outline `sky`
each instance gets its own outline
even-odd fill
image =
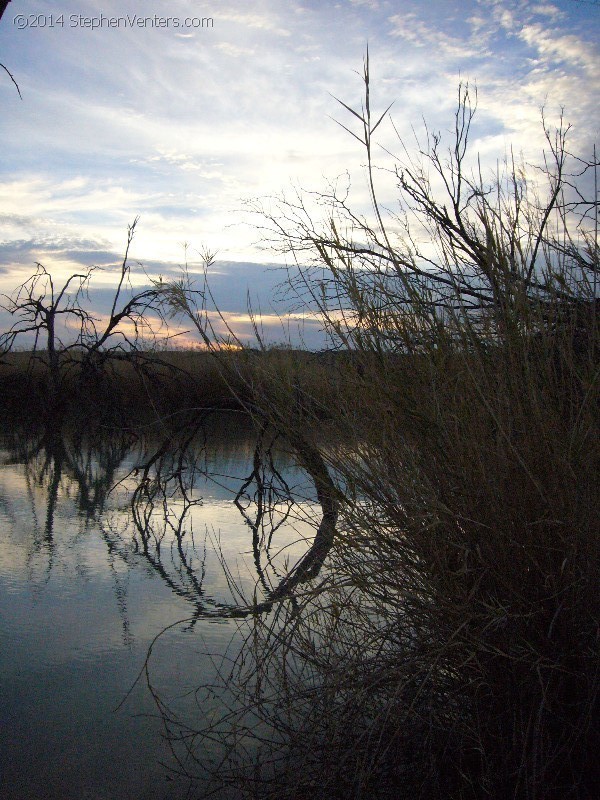
[[[372,105],[382,112],[392,101],[391,118],[380,125],[376,164],[394,165],[386,151],[414,141],[413,130],[451,130],[460,81],[477,86],[478,104],[471,145],[491,167],[513,147],[527,159],[539,161],[544,143],[540,109],[553,124],[562,110],[571,126],[570,149],[587,155],[598,137],[600,88],[600,0],[341,0],[335,3],[312,0],[179,0],[148,2],[11,0],[0,24],[0,61],[14,77],[23,99],[5,70],[0,71],[0,292],[9,293],[41,262],[58,280],[91,265],[105,268],[95,274],[91,299],[100,318],[107,310],[107,298],[126,244],[127,226],[140,216],[130,254],[137,286],[159,276],[176,277],[185,261],[193,274],[205,247],[218,255],[209,275],[218,305],[243,340],[252,338],[247,299],[260,311],[271,342],[291,336],[314,348],[322,343],[316,322],[297,315],[281,319],[287,308],[285,292],[275,290],[283,277],[281,256],[261,243],[260,218],[248,210],[254,201],[299,191],[319,191],[349,173],[353,209],[370,214],[362,148],[335,120],[352,128],[352,118],[334,98],[359,108],[362,88],[360,74],[367,45],[370,55]],[[383,178],[380,190],[383,203],[394,203],[394,187]],[[0,314],[0,330],[7,325],[6,315]]]

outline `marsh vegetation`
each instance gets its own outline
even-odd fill
[[[184,719],[155,696],[180,773],[212,781],[214,790],[255,798],[520,798],[532,800],[593,797],[598,785],[598,720],[599,520],[597,485],[599,455],[598,160],[570,155],[567,125],[546,133],[545,166],[534,174],[511,157],[496,174],[485,176],[467,147],[476,106],[470,88],[460,88],[452,141],[428,131],[417,157],[399,157],[391,168],[400,193],[399,214],[391,215],[378,204],[372,137],[386,115],[372,114],[368,57],[364,70],[365,100],[362,110],[347,109],[366,154],[373,223],[353,213],[344,190],[316,196],[320,217],[302,194],[263,209],[265,238],[296,263],[289,292],[322,318],[335,354],[310,354],[281,350],[246,352],[230,330],[225,344],[211,327],[204,294],[196,294],[187,276],[156,288],[163,315],[180,314],[194,325],[230,401],[254,419],[257,441],[252,470],[239,497],[255,542],[268,540],[286,490],[271,456],[271,444],[278,439],[312,480],[320,507],[312,549],[273,584],[237,587],[233,571],[227,572],[234,593],[241,645],[214,678],[198,689],[198,716]],[[150,519],[143,508],[160,500],[160,447],[143,472],[136,499],[141,531]],[[183,425],[178,452],[184,460],[191,442]],[[195,371],[176,364],[184,384]],[[185,356],[168,357],[169,369]],[[170,480],[183,474],[170,467]],[[146,672],[152,686],[152,658]],[[191,397],[186,411],[199,407]],[[200,713],[210,700],[210,716]]]
[[[257,616],[248,626],[248,647],[227,674],[227,691],[238,691],[238,705],[212,726],[182,730],[170,719],[172,741],[183,748],[186,769],[199,741],[217,736],[225,749],[214,779],[233,783],[256,797],[591,798],[597,785],[598,597],[597,588],[599,516],[595,493],[598,470],[598,160],[572,157],[567,147],[568,127],[546,132],[545,166],[533,176],[510,156],[498,173],[485,177],[467,148],[475,107],[471,89],[460,87],[452,142],[429,131],[417,157],[400,157],[392,168],[400,194],[399,215],[391,215],[378,204],[372,136],[384,117],[370,111],[368,58],[365,63],[365,100],[361,110],[346,108],[357,128],[350,131],[365,147],[374,222],[352,213],[345,190],[317,195],[318,219],[311,198],[299,194],[263,209],[265,238],[300,265],[289,287],[299,301],[317,308],[334,344],[347,354],[329,374],[337,391],[317,396],[294,375],[293,359],[260,362],[250,384],[248,410],[283,433],[301,459],[323,435],[336,445],[320,452],[336,482],[336,532],[325,571],[279,606],[275,617]],[[170,288],[169,302],[195,323],[207,346],[215,345],[206,317],[184,282]],[[254,757],[243,763],[238,742],[255,744]]]

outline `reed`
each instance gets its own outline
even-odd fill
[[[337,359],[345,368],[323,371],[320,392],[303,378],[301,366],[288,357],[261,361],[246,388],[250,410],[268,420],[300,454],[304,445],[318,447],[337,483],[339,510],[335,540],[321,574],[276,603],[270,614],[259,613],[256,598],[245,598],[246,608],[257,612],[242,625],[246,643],[222,673],[222,685],[224,714],[205,726],[181,729],[173,718],[167,724],[175,749],[184,746],[183,770],[204,767],[202,741],[221,744],[213,775],[218,785],[234,786],[238,796],[269,798],[520,798],[531,800],[593,797],[598,787],[598,621],[599,513],[597,501],[599,368],[597,195],[571,206],[566,128],[548,136],[547,194],[543,203],[512,162],[491,187],[466,172],[467,139],[474,112],[467,89],[460,92],[453,145],[445,156],[436,138],[420,166],[415,160],[396,169],[403,202],[431,235],[439,256],[428,264],[415,239],[393,240],[376,200],[370,137],[381,121],[370,121],[368,58],[364,110],[351,112],[361,121],[375,210],[372,226],[351,214],[344,199],[326,196],[331,215],[317,231],[296,203],[275,210],[265,218],[293,258],[315,256],[292,288],[317,305],[334,341],[348,350]],[[446,178],[441,197],[428,178],[431,170]],[[594,158],[585,163],[592,173],[599,166]]]

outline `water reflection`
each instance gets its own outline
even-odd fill
[[[203,414],[177,431],[171,431],[158,442],[155,435],[118,431],[108,436],[54,423],[39,430],[19,429],[4,440],[9,453],[2,462],[6,465],[22,465],[33,524],[28,561],[30,565],[38,554],[45,553],[47,578],[56,558],[54,526],[59,502],[70,502],[79,522],[80,534],[93,523],[100,527],[114,578],[117,601],[125,616],[126,593],[115,566],[115,558],[130,568],[132,551],[143,555],[149,567],[158,574],[171,591],[193,605],[193,620],[205,615],[236,616],[270,610],[272,602],[290,594],[299,584],[317,576],[332,543],[337,517],[335,489],[320,453],[304,444],[294,450],[294,459],[281,445],[281,436],[266,425],[257,429],[244,419]],[[209,598],[203,586],[206,573],[206,536],[198,543],[193,530],[195,511],[203,506],[205,493],[214,501],[217,496],[232,501],[249,530],[256,580],[264,593],[263,603],[250,602],[238,586],[230,603]],[[297,537],[305,541],[315,529],[316,536],[297,562],[290,569],[292,551],[299,552]],[[128,514],[121,503],[117,517],[107,514],[107,499],[112,495],[112,506],[124,492],[128,499]],[[39,512],[40,494],[45,495],[43,520]],[[9,502],[0,496],[0,506],[8,514]],[[306,512],[300,534],[298,510]],[[244,437],[240,440],[239,422],[245,423]],[[211,514],[204,514],[205,526]]]
[[[61,421],[43,427],[13,426],[3,432],[0,455],[0,631],[5,645],[1,654],[3,732],[0,744],[0,794],[6,798],[102,796],[110,780],[110,797],[166,797],[164,777],[146,765],[166,759],[149,719],[125,725],[122,717],[153,712],[151,701],[138,685],[117,718],[113,713],[133,683],[157,634],[169,628],[154,656],[154,677],[163,697],[186,695],[213,669],[214,653],[225,653],[236,633],[235,618],[265,612],[320,570],[335,523],[335,506],[322,466],[308,453],[295,451],[268,426],[256,427],[240,415],[204,415],[176,429],[102,431]],[[137,778],[123,761],[146,764]],[[71,753],[69,765],[56,760],[57,753]],[[195,630],[201,634],[204,648],[198,652]]]
[[[88,441],[81,430],[64,428],[58,421],[40,428],[12,428],[10,434],[4,436],[4,445],[8,452],[1,461],[4,466],[22,466],[25,493],[31,513],[32,527],[27,561],[31,566],[36,556],[45,552],[47,579],[56,558],[55,523],[59,501],[69,501],[80,523],[80,532],[85,530],[103,513],[108,495],[115,483],[117,471],[131,447],[132,439],[123,433]],[[19,495],[19,488],[14,486],[10,490],[11,498],[0,494],[0,507],[10,518],[15,494]]]

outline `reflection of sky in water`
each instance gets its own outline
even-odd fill
[[[89,514],[90,500],[74,475],[68,459],[81,456],[74,452],[63,459],[59,481],[42,451],[26,470],[12,447],[0,450],[0,519],[0,704],[2,724],[0,747],[0,795],[4,798],[152,798],[177,796],[178,781],[167,782],[157,760],[169,760],[157,719],[136,716],[156,711],[144,685],[138,685],[121,711],[113,712],[137,676],[154,636],[177,620],[188,620],[168,630],[153,648],[152,677],[165,697],[175,701],[212,674],[213,662],[207,654],[222,654],[236,643],[237,621],[217,618],[221,604],[233,602],[221,560],[225,560],[244,597],[251,598],[257,584],[250,529],[232,500],[252,467],[253,439],[241,425],[219,427],[206,455],[209,467],[219,475],[216,482],[196,475],[194,497],[202,496],[202,504],[191,507],[185,519],[181,548],[171,530],[166,531],[158,552],[151,535],[146,554],[138,532],[135,546],[126,486],[117,489],[96,505],[103,513]],[[275,533],[269,555],[261,553],[262,565],[272,586],[301,557],[314,530],[306,519],[292,519]],[[304,497],[308,492],[305,478],[284,455],[279,463],[286,480]],[[127,453],[117,478],[142,460],[141,452]],[[315,515],[314,501],[293,510],[295,514]],[[180,500],[168,504],[172,515],[184,509]],[[153,529],[161,533],[161,515],[153,516]],[[285,511],[285,504],[278,504],[275,519]]]

